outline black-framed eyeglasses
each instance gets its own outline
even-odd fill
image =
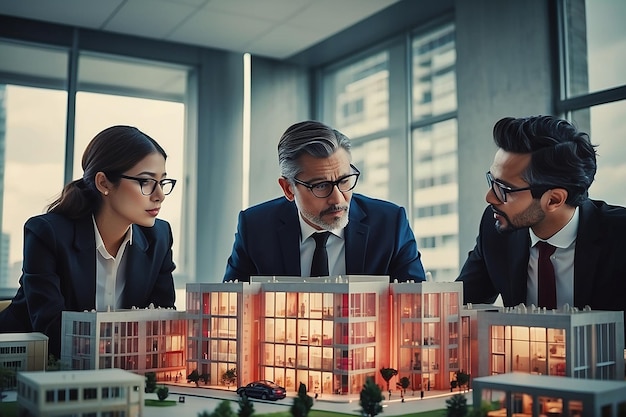
[[[325,198],[331,195],[335,186],[342,192],[348,192],[355,188],[360,174],[360,172],[354,165],[350,164],[351,169],[356,172],[342,177],[335,181],[323,181],[312,184],[304,182],[293,177],[294,182],[308,188],[313,194],[315,196],[319,198]]]
[[[136,177],[124,175],[120,175],[120,177],[125,179],[137,181],[139,183],[142,194],[147,196],[153,194],[156,189],[158,183],[164,195],[169,195],[173,190],[177,180],[168,178],[158,181],[154,179],[150,178],[146,178]]]
[[[513,188],[504,184],[493,178],[492,174],[488,171],[486,174],[486,177],[488,185],[491,189],[498,200],[503,203],[507,203],[507,194],[523,191],[532,190],[530,191],[539,190],[544,190],[544,192],[551,188],[555,188],[553,186],[541,185],[533,185],[526,187],[517,188]],[[537,197],[533,193],[533,198]]]

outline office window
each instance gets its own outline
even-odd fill
[[[438,282],[455,280],[458,270],[458,184],[456,68],[455,26],[451,23],[444,23],[426,30],[420,29],[358,53],[321,71],[322,87],[322,119],[348,136],[352,141],[353,162],[362,172],[356,192],[394,202],[406,208],[423,258],[429,261],[424,266]]]
[[[413,206],[412,227],[418,241],[426,245],[419,246],[423,259],[429,261],[424,265],[435,281],[453,281],[458,273],[458,179],[458,128],[455,113],[457,109],[456,88],[456,69],[455,29],[453,24],[447,24],[422,33],[417,33],[412,40],[412,127],[412,162],[413,166],[412,197]]]
[[[570,97],[583,95],[625,85],[626,80],[626,61],[616,57],[622,57],[626,52],[626,33],[623,29],[623,23],[626,18],[626,3],[612,0],[563,0],[565,31],[563,38],[566,48],[565,52],[566,58],[565,72],[566,82],[566,95]]]
[[[590,197],[613,204],[626,205],[626,194],[614,191],[620,189],[626,178],[626,149],[623,145],[623,139],[620,134],[626,127],[626,62],[622,59],[615,59],[626,54],[626,33],[623,29],[623,22],[626,18],[626,3],[606,0],[564,0],[560,1],[563,24],[563,30],[560,37],[562,66],[561,79],[562,92],[556,108],[582,130],[589,133],[592,143],[598,144],[598,168],[595,180],[590,189]]]
[[[14,85],[2,85],[0,80],[0,150],[0,175],[2,186],[0,197],[2,236],[0,243],[0,288],[18,288],[22,265],[23,241],[23,225],[29,217],[43,213],[47,205],[54,201],[63,187],[66,109],[67,95],[66,91]]]
[[[177,267],[175,275],[186,275],[189,271],[188,259],[182,255],[183,241],[189,235],[182,232],[182,215],[185,198],[185,174],[183,167],[185,152],[185,122],[188,68],[162,62],[142,61],[135,58],[79,52],[77,79],[76,112],[68,115],[68,75],[69,49],[1,41],[0,54],[4,58],[0,63],[0,192],[0,288],[4,297],[12,297],[21,274],[23,241],[23,225],[29,217],[43,213],[48,205],[57,198],[65,183],[82,175],[80,160],[87,143],[101,130],[114,124],[124,124],[136,126],[159,142],[168,154],[167,166],[168,176],[180,180],[174,193],[168,196],[158,216],[170,222],[174,237],[173,256]],[[75,135],[66,143],[67,125]],[[176,302],[184,306],[184,298]]]

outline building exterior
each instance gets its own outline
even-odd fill
[[[524,416],[535,417],[548,416],[597,417],[622,416],[626,408],[626,381],[586,380],[514,372],[510,373],[477,378],[473,379],[473,404],[479,404],[483,401],[493,402],[501,400],[502,409],[488,412],[489,417]]]
[[[456,380],[456,372],[465,369],[460,366],[464,347],[461,335],[462,284],[451,282],[421,282],[419,283],[403,283],[391,284],[393,304],[393,314],[391,339],[397,359],[393,361],[399,372],[399,377],[407,376],[411,381],[410,390],[448,389],[452,380]]]
[[[222,376],[229,370],[236,369],[240,381],[250,382],[256,377],[255,368],[249,364],[258,364],[259,349],[254,349],[259,343],[258,332],[260,313],[259,303],[260,283],[239,283],[220,283],[187,284],[186,316],[188,320],[187,357],[187,371],[197,370],[202,375],[209,375],[209,384],[220,385]]]
[[[464,305],[461,311],[461,335],[462,339],[461,348],[462,349],[459,355],[460,361],[460,369],[470,375],[470,377],[479,376],[479,366],[478,362],[479,356],[479,350],[484,343],[479,343],[478,334],[478,311],[501,311],[502,307],[498,307],[491,304],[475,304],[469,303]]]
[[[548,311],[544,309],[528,308],[521,306],[500,311],[479,311],[477,315],[479,344],[483,341],[489,341],[487,345],[478,350],[479,373],[473,376],[484,376],[514,372],[534,373],[539,375],[566,376],[576,378],[605,380],[624,379],[624,349],[623,312],[565,309]]]
[[[17,393],[18,415],[26,417],[85,416],[119,416],[138,417],[143,415],[144,401],[144,377],[119,369],[108,369],[96,371],[21,372],[18,376],[18,389]]]
[[[186,312],[170,309],[143,309],[123,310],[103,312],[63,312],[62,325],[61,363],[73,370],[92,370],[118,368],[141,374],[154,371],[158,380],[175,381],[176,377],[181,378],[185,368],[185,351],[187,332]]]
[[[399,370],[398,380],[404,376],[411,378],[412,390],[447,389],[458,367],[460,342],[459,338],[462,283],[388,283],[388,277],[348,276],[316,278],[286,277],[254,277],[250,283],[223,283],[187,284],[187,311],[190,325],[188,370],[196,369],[201,373],[210,374],[210,384],[219,384],[226,370],[236,369],[240,385],[258,379],[269,379],[296,392],[299,382],[304,382],[310,391],[344,394],[357,394],[369,376],[384,384],[379,369],[387,366]]]
[[[0,334],[0,367],[14,372],[15,374],[8,379],[6,388],[16,387],[16,373],[23,371],[42,371],[46,369],[48,354],[48,337],[41,333],[32,332],[34,333],[6,333]]]

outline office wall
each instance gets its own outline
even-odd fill
[[[557,27],[550,2],[543,0],[513,1],[489,0],[456,0],[455,12],[457,39],[457,76],[459,143],[459,224],[460,266],[464,263],[468,251],[473,248],[481,214],[486,206],[485,197],[487,190],[485,175],[491,164],[496,149],[492,139],[492,129],[495,122],[502,117],[508,116],[519,117],[542,114],[552,114],[555,86],[553,81],[557,59],[555,55],[551,29]]]
[[[302,67],[262,58],[253,57],[251,65],[251,93],[250,176],[249,205],[253,205],[274,197],[283,195],[278,184],[280,173],[278,165],[277,146],[280,136],[291,124],[310,118],[309,76],[306,70]]]

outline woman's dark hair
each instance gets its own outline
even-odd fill
[[[578,206],[588,198],[588,190],[594,180],[597,167],[595,145],[591,144],[588,134],[578,130],[568,121],[549,116],[534,116],[525,118],[503,118],[495,124],[493,131],[494,140],[497,146],[505,151],[515,153],[531,153],[531,161],[522,176],[527,183],[538,188],[532,190],[533,198],[538,198],[547,190],[553,188],[563,188],[568,191],[567,204],[573,206]]]
[[[107,128],[96,135],[87,146],[83,154],[82,161],[83,177],[73,181],[66,185],[57,199],[48,206],[47,212],[59,213],[74,219],[96,212],[102,203],[102,197],[95,184],[95,175],[102,171],[113,184],[118,184],[121,179],[120,175],[130,169],[147,156],[158,151],[166,160],[167,156],[164,150],[154,139],[132,126],[117,125]]]

